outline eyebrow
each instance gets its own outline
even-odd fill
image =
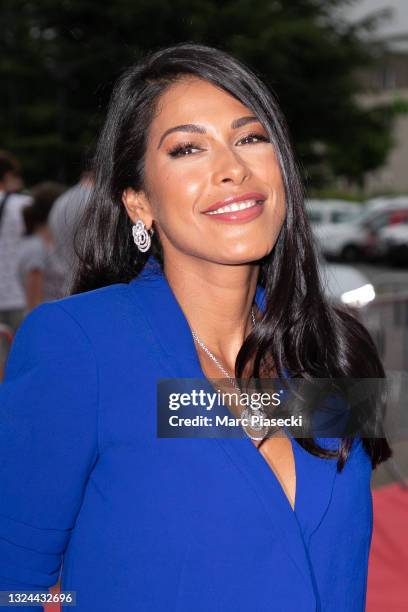
[[[202,126],[194,124],[182,124],[168,129],[163,133],[161,137],[157,148],[159,149],[164,139],[170,134],[177,131],[193,133],[205,134],[206,132],[205,128]],[[250,116],[244,116],[234,120],[231,124],[231,129],[237,129],[251,123],[260,121],[256,116]]]

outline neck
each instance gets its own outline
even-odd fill
[[[230,265],[217,263],[183,255],[165,258],[164,270],[166,277],[191,327],[210,350],[218,356],[226,367],[233,371],[237,354],[252,327],[251,309],[253,304],[259,272],[259,265],[255,264]]]

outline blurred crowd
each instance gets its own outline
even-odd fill
[[[4,365],[13,336],[27,314],[35,307],[43,302],[63,297],[68,294],[76,258],[74,246],[74,237],[80,218],[93,187],[92,171],[85,171],[79,178],[78,183],[71,187],[52,181],[45,181],[25,190],[21,166],[17,158],[7,151],[0,151],[0,383],[3,376]]]

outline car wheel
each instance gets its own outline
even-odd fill
[[[346,245],[342,250],[341,254],[341,258],[345,261],[351,263],[357,261],[361,256],[361,252],[360,250],[357,246],[349,244],[351,245]]]
[[[404,267],[408,265],[408,245],[400,245],[390,250],[389,254],[389,258],[391,263],[394,267]]]

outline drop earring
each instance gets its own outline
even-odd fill
[[[152,228],[149,233],[144,223],[141,219],[138,219],[135,225],[132,226],[132,233],[134,242],[140,251],[144,252],[148,251],[151,245],[151,237],[155,231]]]

